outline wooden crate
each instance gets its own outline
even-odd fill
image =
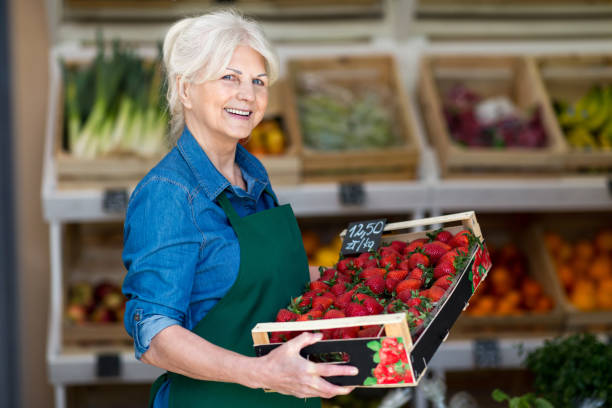
[[[546,104],[546,96],[543,88],[537,78],[534,60],[525,57],[502,55],[473,55],[465,56],[443,55],[429,55],[422,58],[420,70],[419,89],[419,97],[429,136],[437,151],[443,177],[498,175],[522,175],[540,173],[554,173],[561,170],[565,144],[561,136],[554,130],[555,118],[553,113],[546,109],[542,110],[542,121],[547,134],[548,145],[542,148],[533,149],[513,147],[502,150],[490,147],[465,148],[454,142],[451,138],[443,110],[442,95],[455,84],[462,84],[484,97],[507,96],[520,110],[536,106],[544,108]]]
[[[124,327],[122,319],[115,322],[99,322],[85,321],[79,324],[70,321],[66,314],[69,303],[69,291],[72,284],[88,282],[93,290],[99,282],[110,282],[119,288],[126,273],[121,259],[122,243],[122,224],[104,223],[101,224],[69,224],[64,231],[63,275],[63,302],[62,343],[63,347],[72,350],[93,347],[128,347],[133,343]]]
[[[560,98],[572,103],[581,98],[595,84],[608,85],[612,84],[612,54],[608,55],[571,55],[541,56],[536,58],[539,75],[538,79],[543,83],[547,94],[545,108],[554,114],[553,105],[553,99]],[[612,172],[612,148],[594,150],[590,151],[576,148],[569,145],[565,139],[564,132],[558,121],[554,121],[551,131],[558,134],[566,145],[566,153],[564,157],[564,165],[569,171],[582,170],[602,170],[606,172]],[[612,110],[608,115],[612,118]]]
[[[280,155],[256,155],[264,166],[269,176],[272,186],[285,185],[295,185],[300,183],[301,179],[301,160],[299,156],[299,140],[296,139],[297,135],[289,130],[287,123],[286,101],[287,87],[285,80],[280,80],[269,88],[269,93],[268,104],[264,118],[280,118],[283,123],[283,133],[285,137],[286,149],[284,153]]]
[[[484,279],[491,266],[481,232],[473,211],[451,215],[389,224],[385,228],[382,241],[389,243],[394,240],[409,241],[426,236],[427,231],[404,233],[408,229],[419,226],[458,223],[462,225],[446,228],[454,234],[464,228],[470,228],[483,243],[472,252],[470,262],[440,300],[434,310],[432,320],[411,334],[404,313],[374,315],[372,316],[279,323],[259,323],[251,330],[257,356],[264,355],[280,345],[280,343],[270,344],[268,333],[282,331],[306,331],[368,325],[380,325],[384,327],[384,336],[342,340],[324,340],[302,349],[302,355],[306,357],[324,353],[345,353],[349,355],[349,364],[356,366],[360,373],[354,377],[329,377],[329,381],[336,384],[375,387],[395,387],[416,386],[426,371],[427,365],[440,345],[447,337],[450,329],[480,282]],[[404,370],[409,371],[411,376],[402,383],[381,384],[371,375],[376,364],[378,350],[385,347],[386,339],[391,342],[401,343],[407,355],[405,359]]]
[[[612,332],[612,310],[604,310],[582,311],[575,307],[569,300],[556,272],[556,265],[545,245],[538,245],[534,253],[544,270],[549,274],[551,285],[554,291],[558,292],[566,315],[565,324],[565,329],[572,331],[601,331]],[[612,218],[608,216],[595,214],[587,214],[564,219],[562,223],[553,217],[544,217],[533,229],[530,234],[536,240],[543,242],[546,231],[557,233],[567,241],[574,243],[581,239],[593,239],[596,233],[605,227],[612,228]]]
[[[55,170],[59,189],[88,188],[133,188],[143,176],[161,159],[163,155],[157,155],[149,157],[141,157],[134,154],[109,155],[92,159],[77,158],[63,147],[64,121],[64,84],[59,67],[54,71],[58,73],[52,77],[52,81],[56,81],[57,92],[52,101],[56,106],[57,115],[54,119],[53,128],[54,132],[53,147]],[[71,67],[87,65],[93,60],[96,54],[92,48],[82,49],[82,55],[69,57],[61,56],[63,63]],[[152,57],[143,57],[143,59],[152,61]],[[54,63],[59,65],[59,60]],[[142,52],[146,55],[146,49]]]
[[[406,97],[398,75],[395,59],[387,54],[378,56],[342,56],[330,58],[291,59],[288,64],[287,122],[290,132],[296,135],[295,139],[300,141],[300,155],[302,160],[303,178],[305,182],[314,182],[337,181],[341,182],[379,180],[403,180],[416,178],[419,159],[419,149],[414,133],[415,126],[410,103]],[[298,101],[301,87],[300,83],[304,75],[313,75],[324,79],[328,83],[352,90],[368,85],[389,89],[394,108],[392,113],[394,130],[401,144],[397,146],[375,149],[332,151],[315,150],[305,145],[298,110]]]
[[[500,247],[508,243],[512,243],[527,256],[528,276],[536,280],[541,286],[544,293],[551,298],[554,303],[552,309],[545,313],[532,313],[526,312],[519,315],[491,316],[472,316],[468,314],[462,314],[456,324],[456,329],[453,334],[459,337],[471,337],[477,336],[488,337],[506,337],[510,335],[531,335],[535,333],[548,336],[560,335],[565,327],[565,312],[563,295],[556,285],[551,285],[550,281],[556,278],[541,257],[532,253],[541,251],[543,244],[540,240],[535,239],[533,235],[521,229],[519,233],[515,227],[510,233],[508,228],[501,223],[492,229],[487,223],[487,240],[489,248]],[[494,275],[495,264],[493,266],[489,277]]]

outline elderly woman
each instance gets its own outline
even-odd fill
[[[320,377],[357,374],[355,367],[318,364],[306,360],[299,355],[300,349],[321,339],[320,334],[304,333],[263,357],[254,357],[250,329],[258,322],[273,320],[276,311],[286,305],[288,298],[299,291],[309,279],[309,269],[296,220],[289,205],[279,206],[263,165],[239,144],[261,120],[267,105],[268,87],[278,76],[278,61],[258,25],[233,12],[224,11],[182,20],[171,27],[165,38],[163,52],[169,90],[168,95],[174,148],[139,184],[131,196],[125,222],[123,260],[128,271],[122,288],[128,299],[125,320],[126,328],[134,340],[136,355],[141,361],[168,370],[153,384],[151,407],[320,407],[320,399],[350,392],[352,388],[335,386]],[[262,389],[272,389],[277,393],[267,393]]]

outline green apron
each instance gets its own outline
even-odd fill
[[[227,216],[237,236],[240,248],[240,265],[237,279],[226,295],[219,301],[193,329],[194,333],[214,344],[247,356],[255,356],[250,331],[257,323],[273,321],[277,311],[289,304],[290,296],[300,293],[309,280],[308,263],[296,219],[289,205],[279,206],[241,218],[235,211],[225,193],[221,193],[217,200]],[[253,389],[232,383],[197,380],[174,373],[167,373],[156,380],[151,391],[151,408],[156,393],[166,379],[170,378],[169,408],[233,407],[276,408],[304,407],[309,408],[321,407],[320,398],[301,399],[276,393],[267,393],[260,389]]]

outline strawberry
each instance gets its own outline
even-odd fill
[[[401,300],[402,302],[407,303],[413,298],[413,290],[411,289],[405,289],[398,293],[397,298]]]
[[[359,327],[343,327],[345,328],[340,328],[336,329],[334,334],[334,338],[341,339],[348,339],[357,338],[359,329]]]
[[[464,247],[457,247],[452,249],[441,257],[438,262],[439,263],[445,261],[443,260],[447,260],[456,265],[455,262],[456,259],[463,261],[464,261],[468,254],[468,248]]]
[[[358,337],[360,338],[373,337],[377,337],[380,331],[380,326],[376,325],[371,325],[373,326],[365,326],[360,330],[358,332]]]
[[[456,234],[453,237],[448,243],[451,247],[455,248],[456,247],[469,247],[471,239],[472,240],[473,240],[473,236],[471,232],[465,229],[460,231]]]
[[[417,265],[421,264],[425,267],[429,266],[430,262],[430,260],[427,256],[422,253],[417,252],[413,254],[412,254],[409,259],[409,269],[414,269]]]
[[[293,321],[297,319],[298,318],[298,314],[292,312],[286,309],[280,309],[276,317],[276,322],[284,322]]]
[[[352,281],[351,277],[347,275],[343,274],[339,274],[337,277],[337,283],[351,283]]]
[[[346,308],[351,302],[353,294],[353,291],[349,291],[337,297],[335,301],[334,302],[334,307],[341,310]]]
[[[419,248],[423,247],[423,246],[427,241],[427,239],[423,238],[419,239],[417,239],[409,243],[404,250],[403,255],[408,255],[412,253]]]
[[[415,293],[413,293],[413,296],[405,302],[406,306],[411,308],[415,308],[419,306],[423,301],[421,297],[417,295],[415,297]]]
[[[396,279],[392,277],[387,277],[385,280],[385,288],[387,292],[391,294],[395,289],[395,288],[400,281],[399,279]]]
[[[428,298],[433,302],[435,302],[439,301],[441,297],[445,294],[445,290],[438,286],[433,286],[429,289],[421,291],[421,296],[424,296]]]
[[[368,269],[364,269],[359,275],[359,278],[363,280],[367,280],[373,276],[384,277],[387,271],[386,269],[382,268],[366,268]]]
[[[334,301],[335,300],[325,296],[318,296],[313,299],[312,308],[313,312],[315,310],[320,310],[323,312],[329,308],[334,302]]]
[[[336,295],[329,291],[324,293],[323,293],[318,296],[325,297],[327,297],[335,301]]]
[[[372,254],[368,253],[363,253],[358,256],[353,262],[354,267],[357,269],[364,269],[372,267],[377,267],[377,263]]]
[[[323,319],[327,319],[340,318],[346,317],[345,313],[337,309],[330,309],[323,315]]]
[[[421,288],[422,282],[421,280],[413,279],[408,278],[400,282],[399,282],[395,289],[396,293],[400,293],[407,289],[410,290],[416,290]]]
[[[389,269],[396,269],[398,264],[398,260],[399,254],[389,254],[381,257],[380,264],[381,267]]]
[[[431,262],[431,263],[435,263],[447,252],[452,248],[448,245],[438,241],[432,241],[434,242],[424,244],[423,246],[424,254],[428,256]]]
[[[408,270],[400,269],[395,269],[389,271],[386,276],[387,279],[392,279],[401,280],[405,279],[408,274]]]
[[[407,277],[410,279],[418,280],[422,282],[423,284],[424,280],[424,276],[425,276],[423,269],[419,267],[414,267],[410,272]]]
[[[291,332],[287,331],[283,332],[275,332],[271,333],[270,338],[270,343],[280,343],[285,342],[289,340],[294,337]]]
[[[402,270],[410,270],[410,266],[409,257],[408,258],[401,260],[397,267],[397,269]]]
[[[401,256],[401,254],[391,246],[381,246],[378,250],[378,252],[381,258],[387,256]]]
[[[336,269],[330,268],[325,269],[321,274],[321,278],[318,280],[325,282],[325,283],[330,282],[334,282],[338,273]]]
[[[350,302],[346,307],[344,311],[346,315],[346,316],[350,317],[361,316],[365,316],[369,315],[368,311],[365,306],[357,302]]]
[[[337,283],[330,288],[330,292],[337,296],[338,296],[346,292],[346,283]]]
[[[319,293],[323,293],[329,290],[329,285],[324,282],[320,280],[316,280],[309,283],[309,289],[314,292]]]
[[[348,257],[341,260],[337,263],[336,268],[338,272],[347,274],[352,275],[354,272],[351,273],[351,271],[354,267],[353,262],[353,258]]]
[[[405,249],[407,246],[408,245],[404,242],[400,241],[392,241],[390,245],[390,246],[394,249],[400,254],[402,254]]]
[[[399,299],[395,299],[390,302],[386,305],[385,310],[388,313],[395,313],[403,311],[406,309],[406,305],[403,301]]]
[[[449,261],[446,261],[438,263],[434,269],[434,274],[433,272],[434,279],[438,279],[444,276],[449,275],[454,275],[456,272],[456,270],[452,263],[449,262]]]
[[[355,298],[364,305],[368,312],[368,314],[377,314],[381,313],[385,308],[375,299],[373,297],[363,293],[356,293]]]
[[[437,286],[445,290],[447,290],[450,286],[452,282],[452,279],[450,275],[446,275],[437,279],[433,284],[433,286]]]
[[[453,234],[446,230],[440,229],[439,229],[428,235],[433,237],[432,241],[439,241],[444,243],[448,243],[453,237]]]
[[[374,294],[379,295],[383,293],[385,289],[385,280],[380,276],[372,276],[365,281],[365,284]]]
[[[301,321],[314,320],[320,319],[324,313],[320,310],[311,310],[311,311],[298,317],[297,321]]]

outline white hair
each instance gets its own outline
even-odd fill
[[[218,77],[227,66],[237,46],[246,45],[258,52],[264,58],[270,85],[277,79],[279,71],[279,64],[277,55],[266,38],[260,25],[256,22],[243,16],[234,10],[225,10],[205,14],[197,17],[185,18],[172,25],[166,34],[163,45],[163,57],[168,88],[167,97],[170,116],[170,141],[174,145],[183,130],[184,122],[183,107],[179,99],[179,91],[184,83],[200,83]]]

